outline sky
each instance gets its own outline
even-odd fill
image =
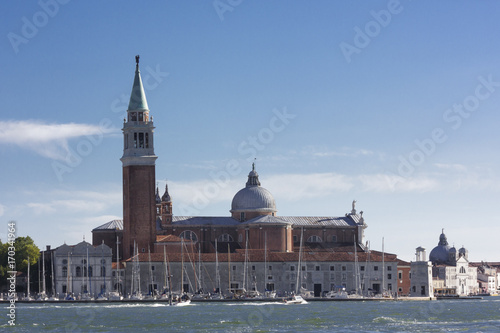
[[[2,103],[0,134],[0,239],[7,241],[7,222],[16,221],[17,236],[31,236],[40,248],[91,240],[91,229],[114,219],[122,219],[121,186],[122,128],[134,77],[135,57],[139,53],[142,79],[155,128],[156,178],[162,193],[167,180],[175,215],[228,216],[232,198],[244,185],[254,160],[261,184],[274,195],[279,216],[342,216],[350,212],[353,199],[368,225],[364,235],[373,249],[389,251],[408,261],[413,260],[416,248],[422,246],[430,253],[443,229],[451,246],[468,248],[470,261],[499,261],[500,217],[495,214],[500,192],[500,130],[500,46],[498,42],[500,1],[373,1],[241,0],[99,1],[42,0],[38,2],[1,2],[0,9],[5,18],[0,21],[0,99]]]

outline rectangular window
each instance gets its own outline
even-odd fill
[[[290,266],[290,271],[295,271],[295,266],[293,265]]]
[[[335,267],[333,265],[331,266],[330,267],[330,271],[335,271]]]
[[[306,270],[306,266],[302,266],[301,269],[304,273]]]
[[[144,148],[144,133],[139,133],[139,148]]]
[[[392,291],[392,285],[390,282],[388,285],[388,290],[391,291]]]
[[[364,271],[365,270],[365,266],[360,266],[360,271]]]
[[[293,242],[297,242],[298,240],[298,239],[297,235],[293,235]]]
[[[274,283],[267,283],[266,286],[266,290],[270,291],[274,291]]]
[[[398,273],[398,277],[401,281],[402,277],[402,271],[399,271]]]
[[[62,287],[62,293],[66,293],[67,291],[67,287],[68,286],[64,285]]]
[[[378,266],[374,266],[374,271],[378,271]]]
[[[347,277],[346,273],[342,273],[342,279],[344,282],[347,278]]]
[[[134,148],[137,148],[138,137],[137,133],[134,133]]]
[[[141,121],[142,123],[143,119],[143,112],[139,112],[139,121]]]
[[[273,276],[272,275],[268,275],[267,279],[269,280],[273,280]]]
[[[290,279],[293,280],[297,279],[296,278],[296,274],[295,273],[291,273],[290,275]]]
[[[271,271],[272,271],[272,266],[268,266],[268,270]]]
[[[393,279],[392,278],[392,274],[388,273],[390,274],[387,274],[388,281],[389,280]]]
[[[343,270],[341,271],[346,271],[346,267],[344,264],[341,269]]]
[[[315,270],[318,271],[320,271],[320,266],[315,266]]]
[[[255,271],[256,269],[256,268],[253,264],[252,266],[252,271]]]
[[[148,148],[149,148],[149,138],[148,133],[145,133],[145,147]]]
[[[124,148],[127,149],[128,149],[128,134],[125,134],[124,139]]]
[[[337,241],[337,237],[334,235],[332,235],[331,238],[331,242],[336,242]]]
[[[392,271],[392,266],[387,266],[387,270],[390,271]]]
[[[336,274],[332,273],[330,275],[330,280],[334,281],[335,279],[335,275]]]
[[[155,266],[153,264],[151,267],[152,272],[153,271],[155,270]]]
[[[236,266],[233,265],[232,268],[233,272],[234,271],[236,270]]]

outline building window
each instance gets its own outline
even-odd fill
[[[293,235],[293,242],[298,242],[298,238],[297,235]]]
[[[151,267],[151,271],[154,271],[155,270],[155,266],[153,264]]]
[[[302,266],[301,269],[304,273],[306,270],[306,266]]]
[[[252,265],[252,271],[255,271],[256,269],[255,265]]]
[[[374,266],[374,271],[378,271],[378,266]]]
[[[268,266],[268,270],[271,271],[272,271],[272,266]]]
[[[131,121],[137,121],[137,113],[133,112],[132,114],[131,112]]]
[[[139,133],[139,148],[144,148],[144,133]]]
[[[124,148],[127,149],[128,149],[128,134],[125,134],[124,139]]]
[[[185,230],[178,236],[181,238],[186,240],[190,240],[196,242],[197,240],[197,236],[194,232],[189,230]]]
[[[221,242],[233,242],[233,240],[232,236],[226,233],[227,234],[223,234],[218,237],[218,241]]]
[[[315,270],[318,271],[320,271],[320,266],[315,266]]]
[[[139,117],[139,121],[141,121],[142,123],[143,119],[143,112],[140,112],[138,113]]]
[[[134,148],[137,148],[137,144],[138,138],[137,133],[134,133]]]
[[[335,279],[335,275],[336,274],[332,273],[330,275],[330,280],[334,281]]]
[[[360,271],[364,271],[365,270],[365,266],[360,266]]]
[[[331,266],[330,267],[330,271],[335,271],[335,267],[333,265]]]
[[[290,266],[290,271],[295,271],[295,266],[293,265]]]
[[[62,262],[63,265],[67,265],[68,261],[67,259],[63,259]]]
[[[322,242],[322,241],[321,237],[320,237],[316,235],[314,235],[310,236],[307,240],[307,242],[312,243],[318,243]]]
[[[387,274],[388,281],[389,280],[393,279],[392,278],[392,274],[388,273],[390,274]]]
[[[82,267],[78,266],[76,268],[76,277],[81,277],[82,275],[81,268]]]
[[[402,277],[402,271],[398,271],[398,277],[401,281]]]
[[[145,148],[149,148],[149,137],[148,133],[145,133]]]
[[[243,235],[240,233],[238,236],[238,241],[241,243],[243,240]]]
[[[244,221],[245,219],[245,212],[241,212],[240,215],[240,221]]]
[[[387,266],[387,270],[390,271],[392,271],[392,266]]]
[[[344,282],[347,278],[347,277],[346,273],[342,273],[342,279]]]
[[[391,291],[392,291],[392,284],[390,283],[388,283],[388,290]]]
[[[295,273],[291,273],[290,278],[291,280],[295,280],[296,278],[296,274]]]
[[[332,235],[331,238],[331,242],[337,242],[337,238],[336,235]]]
[[[268,275],[267,279],[268,277],[268,280],[273,280],[273,276],[272,275]]]
[[[346,271],[346,266],[344,265],[342,265],[342,269],[341,267],[342,271]]]
[[[62,275],[63,277],[67,277],[67,267],[65,266],[63,267],[62,268]]]

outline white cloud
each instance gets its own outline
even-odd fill
[[[467,167],[461,164],[448,164],[436,163],[435,166],[439,169],[454,171],[463,172],[467,172]]]
[[[422,192],[433,191],[439,189],[440,185],[438,181],[429,177],[419,176],[421,177],[405,178],[397,175],[383,174],[370,174],[366,175],[361,175],[357,177],[361,184],[360,184],[363,191],[372,192]]]
[[[0,144],[11,145],[16,145],[22,148],[31,150],[47,158],[64,161],[69,151],[68,140],[85,137],[94,145],[99,144],[105,134],[117,133],[118,129],[110,128],[98,125],[80,124],[71,123],[65,124],[49,124],[39,121],[30,120],[28,121],[0,121]]]

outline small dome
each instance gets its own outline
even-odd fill
[[[440,234],[440,242],[439,240],[438,246],[434,247],[432,251],[430,252],[429,259],[432,263],[439,264],[449,263],[449,256],[450,246],[449,246],[443,229],[441,236]]]
[[[231,208],[231,213],[252,211],[274,213],[276,212],[276,208],[275,201],[271,193],[266,189],[260,186],[260,182],[258,178],[258,174],[255,170],[255,164],[252,164],[252,170],[248,176],[248,180],[246,184],[246,187],[237,192],[232,201]]]
[[[457,251],[455,247],[451,247],[453,248],[450,248],[449,252],[452,253],[456,253]]]
[[[467,251],[463,246],[459,249],[459,253],[461,254],[463,254],[467,253]]]
[[[250,211],[257,211],[276,212],[276,208],[275,201],[271,193],[266,189],[262,187],[247,187],[239,191],[233,198],[231,208],[231,212]]]

